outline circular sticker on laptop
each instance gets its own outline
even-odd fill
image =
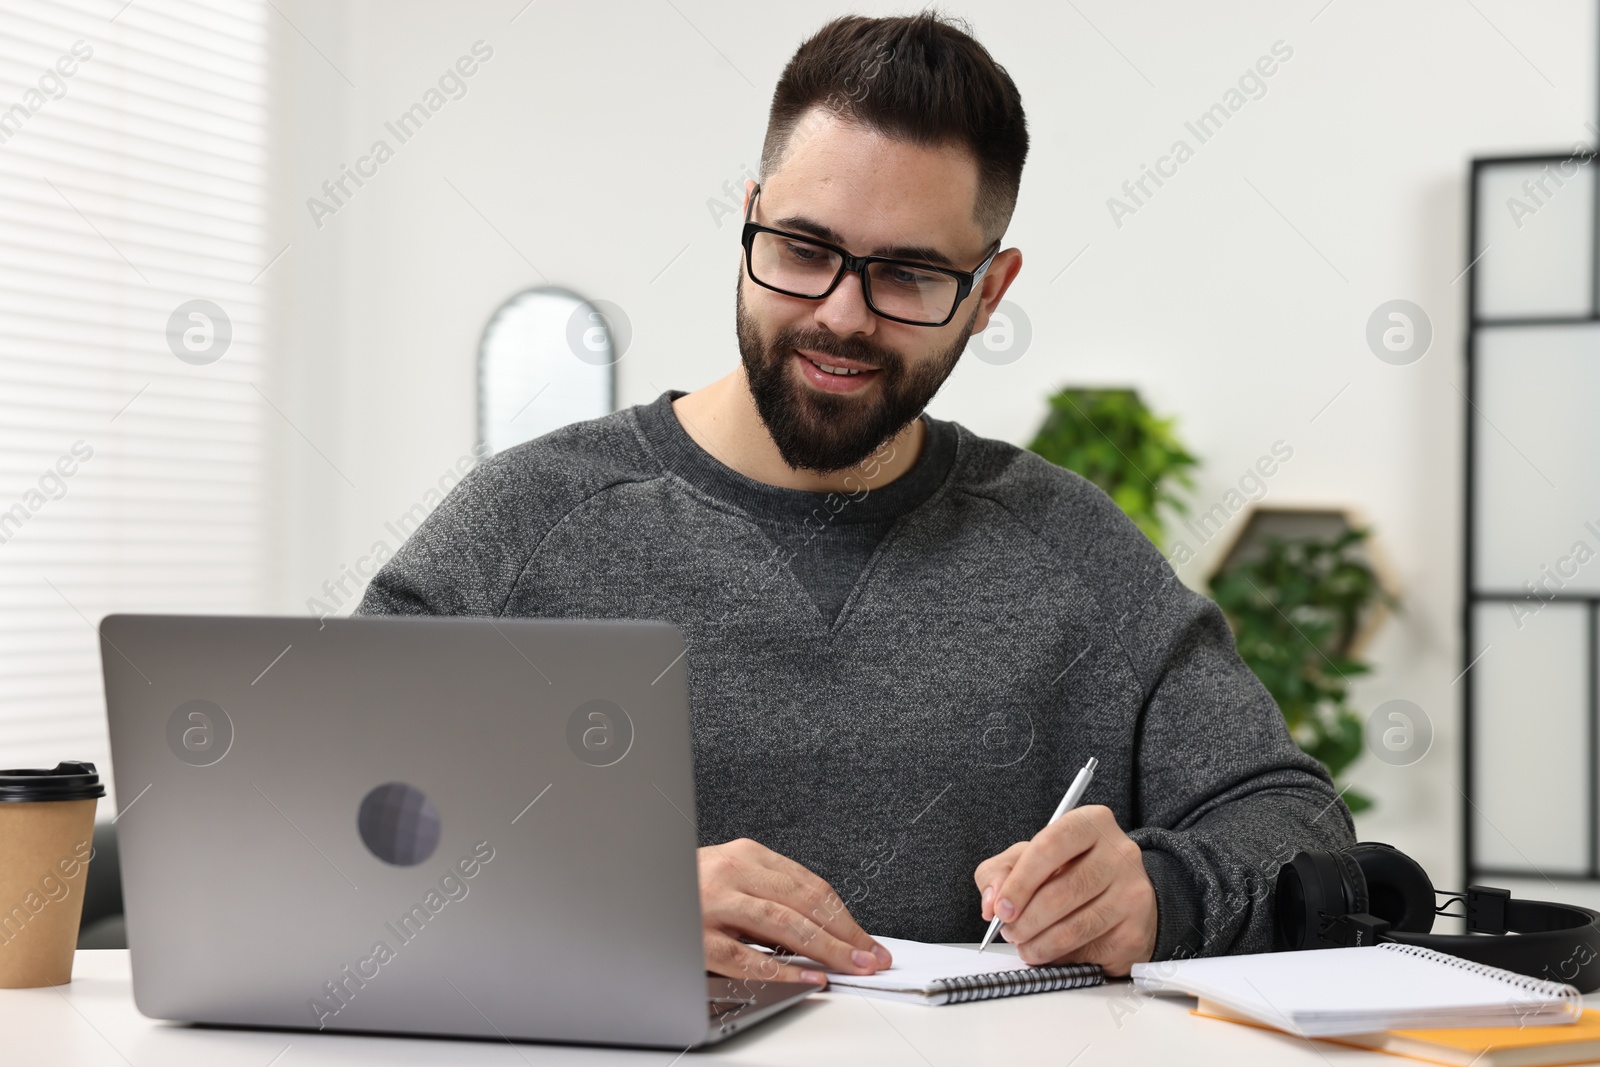
[[[440,840],[441,824],[439,813],[432,801],[418,788],[402,782],[389,782],[374,788],[362,800],[358,815],[358,830],[364,845],[380,860],[395,866],[413,866],[427,860],[434,852]]]
[[[582,704],[571,713],[567,726],[567,739],[570,750],[583,762],[596,767],[610,766],[620,761],[630,749],[633,739],[633,726],[626,711],[611,701],[596,699]]]
[[[231,720],[223,709],[211,701],[195,699],[180,705],[169,716],[166,727],[166,736],[169,748],[178,758],[193,766],[202,767],[213,765],[222,759],[231,747],[233,732]]]

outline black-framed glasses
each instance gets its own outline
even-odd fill
[[[855,256],[840,247],[811,237],[763,226],[751,220],[760,185],[753,189],[741,237],[750,279],[769,290],[804,299],[822,299],[831,294],[848,271],[860,274],[866,307],[881,317],[910,325],[936,327],[946,325],[998,254],[1000,241],[974,271],[968,272],[912,261],[876,256]]]

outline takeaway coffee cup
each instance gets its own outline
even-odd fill
[[[106,793],[93,763],[66,761],[51,769],[0,770],[0,989],[67,984],[70,980],[92,842],[96,801]]]

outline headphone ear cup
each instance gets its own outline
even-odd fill
[[[1279,870],[1274,907],[1275,947],[1280,950],[1294,950],[1326,947],[1321,934],[1328,920],[1349,913],[1351,879],[1342,867],[1336,853],[1320,850],[1307,850],[1297,854]],[[1351,863],[1350,868],[1359,880],[1360,871]]]
[[[1388,922],[1395,932],[1426,934],[1432,930],[1436,907],[1434,888],[1427,874],[1415,860],[1389,845],[1373,842],[1357,844],[1344,853],[1363,872],[1369,913]]]
[[[1319,875],[1309,853],[1302,851],[1281,867],[1277,877],[1274,898],[1274,948],[1279,951],[1309,949],[1316,936],[1318,911],[1322,908],[1323,892]]]

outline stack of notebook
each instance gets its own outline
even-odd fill
[[[1416,946],[1387,943],[1378,946],[1259,954],[1139,964],[1132,969],[1136,984],[1151,992],[1183,992],[1199,998],[1201,1012],[1235,1016],[1307,1037],[1333,1036],[1399,1029],[1550,1025],[1576,1022],[1582,1010],[1580,993],[1569,985],[1526,977]]]
[[[1569,985],[1527,977],[1416,946],[1387,943],[1378,946],[1223,957],[1134,965],[1135,984],[1148,991],[1185,993],[1199,998],[1196,1013],[1433,1061],[1485,1067],[1521,1067],[1578,1062],[1600,1053],[1600,1013],[1583,1013],[1580,993]]]

